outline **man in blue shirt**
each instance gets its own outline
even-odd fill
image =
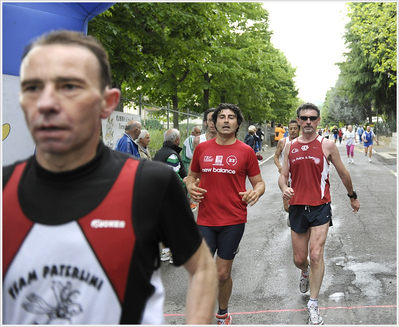
[[[115,150],[122,152],[128,153],[137,158],[140,158],[138,147],[138,145],[133,141],[137,139],[140,134],[141,130],[141,123],[137,121],[134,120],[130,120],[125,127],[125,132],[123,136],[118,140],[116,146],[115,145]]]

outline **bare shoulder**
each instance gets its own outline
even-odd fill
[[[282,149],[283,149],[283,145],[284,139],[280,139],[277,144],[276,149],[276,153],[281,153]]]
[[[335,143],[331,140],[324,138],[322,143],[322,147],[324,155],[331,161],[333,161],[333,157],[337,155],[339,156],[338,148],[337,147]]]

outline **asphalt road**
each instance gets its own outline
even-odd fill
[[[379,154],[373,154],[373,162],[369,164],[360,146],[356,146],[355,157],[355,165],[346,163],[346,150],[343,144],[338,146],[344,163],[350,173],[361,204],[359,213],[352,212],[346,190],[333,166],[330,170],[333,216],[333,225],[330,229],[325,248],[325,275],[319,297],[319,309],[326,325],[397,325],[397,284],[396,280],[397,254],[397,204],[396,153],[387,154],[388,150],[375,147]],[[240,245],[240,251],[233,264],[233,291],[228,308],[233,316],[233,325],[294,325],[307,324],[306,304],[310,295],[299,293],[299,279],[300,271],[293,265],[290,234],[290,230],[286,223],[288,214],[284,212],[281,194],[277,184],[278,173],[272,158],[275,148],[272,148],[263,153],[264,160],[260,164],[262,176],[266,183],[266,192],[256,205],[248,208],[248,221],[244,235]],[[162,276],[166,292],[165,307],[166,324],[184,324],[184,313],[187,275],[184,269],[165,262],[162,265]]]

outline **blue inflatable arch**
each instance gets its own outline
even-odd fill
[[[2,8],[3,39],[2,54],[2,94],[1,98],[2,142],[0,146],[2,150],[1,160],[2,165],[7,165],[26,158],[34,153],[35,145],[25,123],[25,119],[19,104],[19,69],[24,48],[30,41],[47,32],[63,29],[78,31],[87,34],[88,24],[91,19],[111,7],[115,3],[103,3],[83,2],[79,3],[63,2],[9,2],[1,2]]]
[[[41,35],[46,32],[63,29],[79,31],[83,32],[87,35],[88,22],[97,15],[111,7],[115,3],[105,3],[83,2],[79,3],[59,2],[2,2],[3,24],[3,74],[19,76],[19,70],[20,62],[24,47],[33,39]]]

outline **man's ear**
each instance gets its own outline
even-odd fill
[[[119,102],[121,94],[120,90],[116,88],[111,88],[111,89],[107,87],[104,92],[103,99],[103,107],[101,113],[101,118],[103,119],[108,118],[115,109],[117,106]]]

